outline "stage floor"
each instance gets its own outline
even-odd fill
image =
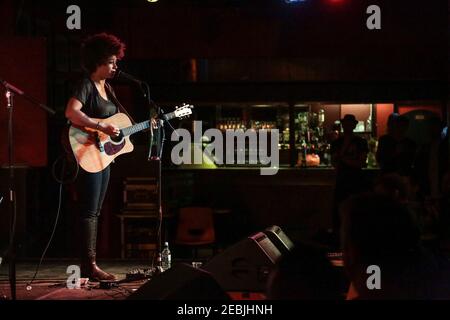
[[[143,279],[131,281],[126,279],[126,274],[133,270],[149,270],[152,265],[135,261],[99,261],[98,264],[102,269],[115,275],[121,282],[109,289],[101,289],[99,282],[89,282],[85,285],[82,285],[80,289],[69,289],[67,286],[67,280],[71,273],[66,273],[68,266],[77,264],[77,260],[54,260],[44,262],[40,267],[38,275],[31,285],[31,290],[27,290],[27,285],[32,279],[39,261],[22,262],[18,262],[16,266],[16,296],[18,300],[123,300],[147,281],[147,279]],[[0,299],[11,299],[10,285],[8,277],[8,263],[3,263],[0,267]]]
[[[70,274],[66,273],[68,266],[77,264],[77,260],[67,260],[46,260],[39,269],[39,273],[31,285],[31,290],[27,290],[27,285],[32,279],[39,261],[18,262],[16,265],[16,300],[124,300],[131,294],[147,282],[152,280],[141,273],[141,279],[132,280],[126,278],[127,273],[134,271],[147,271],[151,270],[151,264],[140,261],[120,260],[112,260],[98,261],[98,265],[107,272],[113,273],[120,281],[117,285],[107,289],[100,288],[99,282],[89,282],[78,289],[69,289],[67,286],[67,280]],[[11,296],[10,285],[8,277],[8,264],[4,263],[0,265],[0,300],[10,300]],[[266,300],[264,293],[252,292],[226,292],[231,300]],[[173,264],[180,263],[191,264],[191,260],[176,260]]]

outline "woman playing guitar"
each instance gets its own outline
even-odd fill
[[[117,61],[124,57],[125,46],[116,36],[104,33],[89,36],[83,43],[81,50],[82,67],[86,71],[87,75],[80,83],[67,103],[65,114],[73,126],[82,127],[99,131],[111,137],[118,137],[121,131],[117,125],[101,120],[112,116],[119,112],[119,106],[113,101],[116,101],[112,88],[106,83],[107,79],[113,78],[117,70]],[[77,186],[80,216],[81,220],[81,276],[90,278],[94,280],[116,280],[115,276],[100,269],[96,263],[96,245],[98,225],[98,220],[109,182],[110,174],[110,169],[109,165],[99,172],[88,172],[81,167],[77,179]]]

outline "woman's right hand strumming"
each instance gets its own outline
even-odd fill
[[[99,130],[108,135],[114,137],[118,136],[120,133],[120,129],[116,126],[115,125],[103,122],[99,122],[98,125],[98,130]]]

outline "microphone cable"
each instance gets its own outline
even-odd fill
[[[63,152],[54,162],[52,166],[52,175],[56,182],[59,184],[58,201],[57,211],[51,235],[41,256],[32,279],[26,285],[26,290],[32,290],[32,284],[36,278],[42,263],[55,234],[58,223],[61,210],[62,198],[62,193],[63,185],[69,184],[74,182],[77,176],[79,171],[79,167],[78,162],[74,161],[76,164],[76,168],[74,176],[70,179],[64,180],[64,176],[66,172],[66,168],[68,160],[67,155]],[[56,167],[59,161],[62,161],[61,174],[60,179],[56,174]]]

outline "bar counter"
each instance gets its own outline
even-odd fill
[[[204,206],[211,207],[219,212],[227,212],[229,221],[217,226],[223,229],[221,233],[226,235],[230,241],[235,241],[242,237],[272,225],[279,225],[294,240],[311,240],[319,234],[331,228],[331,219],[335,181],[335,170],[331,167],[322,167],[294,168],[282,166],[275,175],[260,175],[260,167],[239,167],[234,166],[210,169],[198,167],[184,168],[163,168],[163,200],[166,204],[168,210],[175,210],[180,207],[187,206]],[[364,173],[371,181],[378,173],[378,169],[364,169]]]

